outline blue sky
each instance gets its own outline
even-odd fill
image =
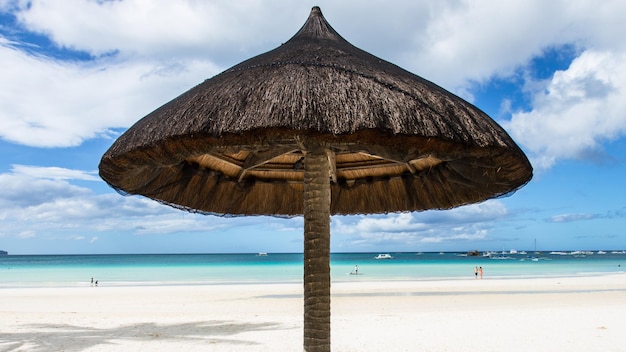
[[[626,249],[626,41],[614,33],[626,33],[626,3],[620,2],[519,0],[465,0],[385,1],[302,1],[272,0],[204,1],[132,0],[114,1],[0,0],[0,248],[15,254],[277,252],[302,252],[303,218],[242,217],[234,218],[195,215],[176,210],[141,197],[121,197],[97,176],[98,160],[119,134],[143,116],[202,81],[246,59],[272,49],[289,39],[304,23],[313,5],[319,5],[330,24],[350,43],[432,81],[474,103],[501,124],[527,153],[535,169],[534,180],[511,196],[445,211],[332,217],[331,251],[447,251],[533,249],[535,241],[539,250]]]

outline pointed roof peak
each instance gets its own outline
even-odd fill
[[[300,30],[290,39],[290,41],[302,38],[316,39],[345,40],[331,27],[324,17],[319,6],[314,6],[307,20]]]

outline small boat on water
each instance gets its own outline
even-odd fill
[[[394,257],[389,254],[379,254],[373,258],[378,260],[385,259],[394,259],[392,258]]]
[[[501,255],[495,255],[495,252],[494,255],[489,256],[490,259],[503,260],[515,259],[513,257],[507,256],[507,253],[503,250],[501,253]],[[515,251],[515,255],[517,252],[518,251],[512,250],[510,253],[514,253],[512,251]]]
[[[259,256],[266,256],[269,255],[265,252],[260,252],[256,255]]]
[[[559,251],[553,251],[548,254],[553,255],[560,255],[564,256],[569,254],[567,252]]]

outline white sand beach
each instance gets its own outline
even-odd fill
[[[345,282],[332,284],[332,346],[335,351],[626,351],[626,273],[602,276],[528,279],[475,279],[405,282]],[[51,288],[0,288],[0,351],[302,351],[302,287],[295,284],[107,287],[105,283],[97,287]]]

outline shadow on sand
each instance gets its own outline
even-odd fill
[[[282,329],[287,328],[275,323],[237,323],[230,321],[204,321],[179,324],[162,324],[148,323],[134,324],[105,329],[100,329],[70,325],[42,324],[35,324],[25,325],[20,328],[20,332],[5,334],[0,334],[0,351],[4,352],[15,351],[55,351],[76,352],[85,350],[98,345],[109,345],[111,350],[119,350],[124,341],[129,341],[149,344],[155,342],[182,342],[207,346],[219,344],[240,345],[257,345],[257,342],[228,337],[241,333],[247,332]]]

